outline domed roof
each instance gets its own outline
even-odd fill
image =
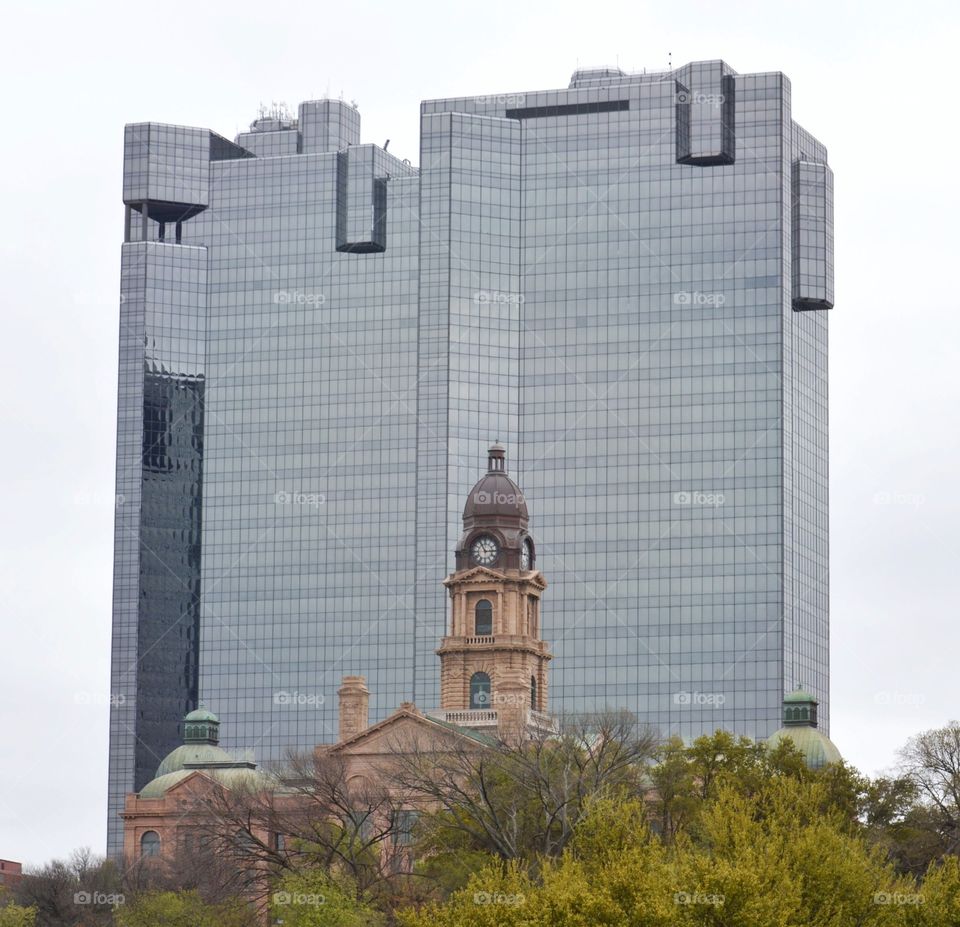
[[[160,798],[171,788],[188,777],[194,772],[198,771],[222,784],[228,788],[236,788],[241,785],[245,784],[255,788],[266,783],[266,778],[260,771],[247,767],[239,767],[223,768],[216,767],[208,769],[182,769],[159,776],[149,782],[139,793],[139,798]]]
[[[525,523],[529,520],[528,509],[521,489],[505,472],[505,449],[498,443],[490,447],[488,453],[488,472],[475,485],[468,495],[463,514],[465,522],[469,519],[517,519]]]
[[[818,770],[829,764],[841,762],[842,757],[838,749],[828,737],[816,728],[808,726],[785,726],[776,731],[766,742],[767,749],[773,750],[785,740],[791,741],[801,753],[808,768]]]
[[[138,794],[140,798],[157,798],[162,796],[171,787],[189,776],[193,770],[189,770],[179,769],[156,777],[145,785]]]
[[[817,717],[818,701],[815,696],[798,688],[783,698],[783,726],[767,739],[766,745],[771,751],[786,740],[790,740],[801,753],[808,768],[818,770],[831,763],[841,762],[842,757],[839,751],[829,738],[817,729],[818,721]]]
[[[219,732],[219,720],[215,714],[202,706],[187,714],[184,719],[184,743],[173,750],[162,760],[153,779],[138,794],[143,798],[155,798],[161,796],[170,788],[197,770],[228,785],[233,785],[253,775],[253,782],[260,775],[251,762],[237,762],[230,753],[218,746]]]
[[[234,761],[232,756],[219,746],[207,743],[187,743],[176,748],[167,755],[160,764],[157,770],[157,778],[183,769],[185,765],[230,763]]]

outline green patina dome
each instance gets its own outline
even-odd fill
[[[782,742],[789,739],[801,753],[808,768],[818,770],[829,764],[840,762],[842,757],[838,749],[828,737],[814,727],[791,726],[778,729],[765,743],[770,750],[774,749]]]
[[[159,776],[147,784],[139,793],[140,799],[160,798],[171,788],[188,777],[194,772],[199,771],[215,780],[228,788],[236,788],[242,785],[256,787],[265,783],[265,778],[259,771],[248,766],[225,768],[216,767],[205,769],[182,769]]]
[[[200,771],[232,788],[244,781],[255,782],[261,777],[252,763],[236,761],[233,756],[219,746],[219,718],[205,707],[201,706],[184,717],[184,743],[173,750],[162,760],[153,779],[138,793],[141,798],[157,798],[195,771]]]
[[[206,743],[186,743],[176,748],[167,755],[160,764],[157,770],[156,776],[161,777],[171,773],[183,770],[186,765],[204,765],[230,763],[234,762],[233,757],[220,747]]]
[[[175,771],[166,773],[156,777],[148,783],[139,793],[139,798],[160,798],[170,788],[187,777],[194,770],[186,770],[181,768]]]
[[[186,766],[232,763],[233,759],[228,753],[219,747],[219,718],[202,704],[198,708],[188,713],[183,719],[184,743],[169,753],[162,761],[157,770],[156,777],[159,778],[182,769]]]
[[[783,726],[766,740],[767,748],[773,750],[782,742],[789,740],[801,753],[807,766],[811,769],[818,770],[829,764],[840,762],[842,757],[838,749],[826,735],[817,729],[817,714],[818,700],[809,693],[797,688],[783,699]]]

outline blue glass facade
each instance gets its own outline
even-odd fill
[[[832,180],[824,147],[791,120],[789,83],[782,74],[739,75],[717,60],[658,74],[580,71],[567,90],[431,101],[422,104],[419,170],[374,145],[361,145],[357,110],[336,100],[303,103],[296,118],[262,118],[233,144],[205,130],[152,125],[127,128],[118,474],[114,666],[115,706],[111,726],[111,849],[117,849],[119,801],[177,741],[176,723],[199,696],[221,716],[226,749],[252,749],[263,762],[336,736],[336,686],[344,673],[367,676],[374,721],[406,699],[436,706],[446,600],[441,581],[452,566],[462,504],[494,439],[507,445],[514,475],[527,494],[541,567],[549,581],[542,625],[555,655],[550,706],[557,712],[623,705],[666,732],[688,736],[722,727],[759,737],[778,729],[783,693],[799,683],[820,698],[821,726],[829,730],[827,540],[827,312],[832,303]]]

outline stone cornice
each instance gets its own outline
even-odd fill
[[[434,651],[439,655],[454,653],[497,653],[518,652],[529,653],[547,660],[553,659],[546,641],[525,636],[513,635],[492,635],[478,638],[470,637],[456,637],[446,636],[442,639],[441,646]]]
[[[511,571],[507,572],[496,571],[482,566],[477,566],[468,570],[452,573],[443,580],[443,584],[449,588],[454,586],[468,588],[474,585],[481,588],[490,583],[503,583],[518,586],[530,585],[542,592],[546,589],[547,583],[542,573],[536,570],[525,573]]]

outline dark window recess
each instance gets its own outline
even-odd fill
[[[488,636],[493,634],[493,613],[492,604],[487,600],[481,600],[476,604],[475,611],[475,634],[479,636]]]
[[[491,705],[491,681],[489,675],[483,672],[477,672],[472,675],[470,681],[470,710],[489,709]]]
[[[141,857],[155,857],[159,855],[161,842],[158,833],[154,831],[146,831],[141,838]]]
[[[506,110],[506,117],[519,120],[533,118],[625,111],[629,110],[629,100],[619,100],[617,101],[601,101],[585,103],[511,109]]]

